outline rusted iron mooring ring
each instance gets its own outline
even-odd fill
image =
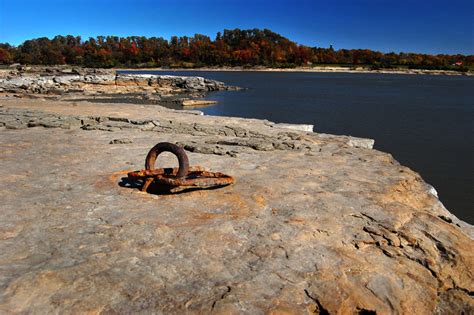
[[[171,192],[175,192],[191,188],[198,188],[202,189],[225,186],[233,183],[234,179],[230,176],[222,173],[205,171],[201,166],[189,166],[189,160],[183,148],[174,144],[166,142],[162,142],[154,146],[149,152],[146,158],[145,165],[145,170],[128,173],[128,177],[134,179],[143,179],[142,191],[147,191],[150,184],[154,182],[159,185],[169,187]],[[154,169],[157,157],[163,152],[171,152],[178,158],[179,168],[168,168]]]
[[[155,165],[156,160],[159,155],[164,152],[170,152],[174,154],[178,158],[179,168],[175,178],[183,178],[188,174],[189,170],[189,161],[187,156],[183,148],[175,144],[167,142],[161,142],[156,145],[151,149],[147,155],[145,162],[145,170],[153,170]]]

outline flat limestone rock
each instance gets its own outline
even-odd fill
[[[303,314],[459,314],[473,313],[474,228],[449,213],[418,174],[401,165],[388,154],[351,143],[351,137],[324,135],[271,127],[265,121],[187,114],[157,107],[81,103],[76,105],[28,100],[2,100],[0,110],[0,174],[2,178],[0,217],[0,313],[137,313],[178,314],[188,313]],[[147,151],[161,140],[188,145],[190,164],[225,173],[235,177],[235,184],[217,190],[199,190],[173,195],[145,194],[125,179],[127,171],[142,169]],[[158,158],[158,166],[176,166],[174,156],[165,154]],[[13,120],[26,126],[20,129],[7,129],[1,122]],[[28,126],[29,121],[50,121],[48,129],[40,124]],[[110,145],[116,139],[127,139],[128,144]]]
[[[186,107],[189,106],[203,106],[214,105],[218,103],[217,101],[203,100],[183,100],[181,103],[181,105]]]
[[[223,82],[207,79],[200,77],[145,74],[127,74],[107,72],[91,73],[90,71],[80,75],[78,71],[59,71],[40,73],[35,72],[31,73],[21,73],[11,76],[0,75],[0,83],[1,91],[12,93],[25,93],[29,95],[40,94],[59,94],[78,95],[83,96],[84,92],[89,93],[114,94],[141,93],[146,93],[157,96],[170,94],[189,93],[204,93],[221,90],[238,89],[237,87],[226,86]]]
[[[275,127],[288,129],[300,131],[313,132],[314,126],[315,125],[307,124],[293,124],[283,123],[279,123],[277,124],[273,124]]]

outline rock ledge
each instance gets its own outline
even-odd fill
[[[388,154],[371,149],[371,140],[286,129],[267,121],[194,115],[153,106],[54,102],[19,99],[0,100],[0,152],[2,181],[0,215],[0,313],[196,313],[299,314],[304,313],[335,314],[428,314],[473,313],[474,228],[449,213],[418,174],[402,166]],[[236,180],[235,184],[221,189],[189,192],[175,195],[144,194],[122,177],[129,171],[141,169],[148,150],[159,141],[179,142],[188,150],[191,164],[232,175]],[[175,157],[164,155],[159,158],[159,166],[176,165]]]

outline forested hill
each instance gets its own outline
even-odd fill
[[[196,34],[192,37],[183,36],[181,37],[173,36],[170,40],[154,37],[149,38],[136,36],[127,37],[105,36],[83,40],[78,36],[56,36],[52,40],[45,37],[26,41],[17,47],[6,44],[0,44],[0,64],[10,64],[14,63],[51,65],[66,64],[93,67],[191,67],[214,66],[247,66],[286,67],[307,66],[320,64],[369,65],[375,68],[388,68],[402,66],[413,68],[438,69],[447,69],[465,71],[474,65],[474,55],[432,55],[412,53],[383,53],[366,49],[341,49],[310,47],[299,45],[284,37],[267,29],[263,30],[256,29],[248,30],[235,29],[217,33],[215,40],[205,35]]]

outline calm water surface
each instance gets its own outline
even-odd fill
[[[217,100],[219,105],[199,109],[209,115],[232,116],[267,119],[277,122],[314,124],[316,132],[350,135],[375,139],[375,148],[390,153],[401,163],[420,173],[425,180],[437,189],[440,199],[450,211],[467,222],[474,223],[474,139],[473,135],[474,107],[474,77],[379,74],[254,72],[152,71],[148,73],[180,75],[196,75],[222,81],[229,85],[235,85],[248,88],[244,91],[229,91],[212,93],[207,99]]]

